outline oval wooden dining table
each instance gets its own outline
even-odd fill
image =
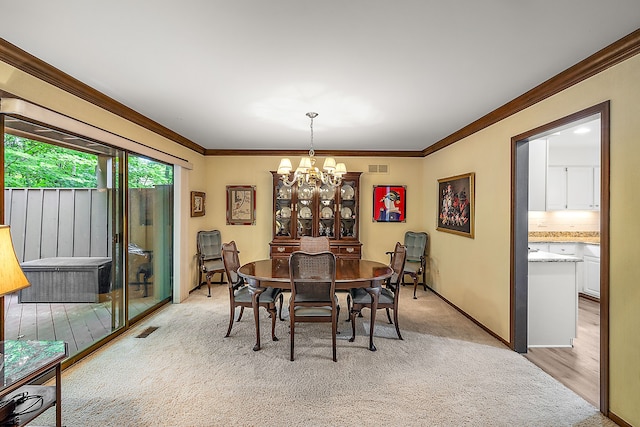
[[[336,259],[336,290],[347,290],[353,288],[363,288],[372,296],[371,319],[369,343],[369,350],[377,351],[373,341],[373,335],[379,295],[381,287],[385,280],[393,274],[393,270],[387,265],[376,261],[357,259]],[[289,265],[289,258],[275,258],[251,262],[244,265],[238,270],[238,274],[247,282],[252,299],[252,306],[254,315],[256,332],[256,343],[253,348],[254,352],[260,350],[259,296],[269,286],[276,287],[286,290],[290,290]]]

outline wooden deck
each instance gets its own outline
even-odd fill
[[[18,303],[18,293],[5,296],[5,339],[10,340],[20,339],[29,340],[60,340],[68,343],[69,355],[72,356],[112,333],[112,306],[111,301],[96,303]],[[129,316],[133,317],[159,303],[152,296],[144,298],[132,291],[129,306]]]

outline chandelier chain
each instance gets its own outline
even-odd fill
[[[316,162],[314,145],[313,119],[319,115],[314,112],[309,112],[305,114],[310,120],[310,144],[309,157],[303,157],[294,172],[293,178],[290,181],[289,176],[293,169],[290,158],[282,158],[277,172],[280,176],[282,182],[285,186],[290,187],[297,183],[300,186],[307,184],[315,186],[318,181],[333,188],[339,186],[342,180],[343,175],[347,173],[346,167],[344,163],[336,163],[334,158],[328,157],[325,159],[323,169],[315,166]]]
[[[314,144],[313,123],[313,119],[317,116],[317,113],[307,113],[307,116],[310,117],[310,143],[311,147],[309,151],[310,156],[314,156],[315,155]]]

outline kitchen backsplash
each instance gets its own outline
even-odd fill
[[[600,211],[568,211],[552,211],[546,212],[534,211],[530,211],[528,223],[530,233],[533,232],[553,233],[560,232],[573,234],[587,232],[599,234],[600,226]]]

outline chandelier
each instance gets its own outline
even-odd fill
[[[308,157],[302,157],[298,167],[294,172],[293,178],[289,181],[289,176],[292,169],[292,164],[289,158],[285,158],[281,159],[277,172],[281,179],[284,185],[290,187],[296,183],[300,186],[306,183],[310,185],[314,185],[318,182],[334,187],[340,185],[343,175],[347,173],[346,167],[344,163],[336,163],[335,159],[331,157],[325,159],[322,170],[315,166],[316,161],[313,143],[313,120],[318,114],[314,112],[310,112],[305,115],[310,118],[311,142],[311,146]]]

